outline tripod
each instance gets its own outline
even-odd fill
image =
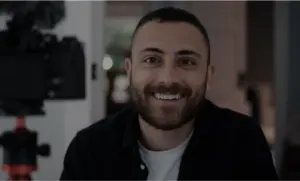
[[[4,147],[3,163],[2,170],[6,172],[8,176],[9,181],[15,181],[20,180],[27,181],[32,180],[31,173],[37,170],[38,166],[37,165],[37,155],[40,155],[46,157],[50,156],[50,146],[47,144],[43,144],[39,146],[37,144],[38,137],[38,133],[34,131],[30,131],[30,130],[26,128],[25,121],[24,117],[17,117],[15,130],[11,131],[7,131],[3,133],[0,137],[0,146]]]

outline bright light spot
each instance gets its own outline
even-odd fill
[[[129,98],[129,96],[127,92],[125,91],[114,91],[112,94],[112,98],[115,103],[116,103],[122,104],[128,102]]]
[[[124,103],[128,102],[129,98],[129,96],[127,90],[127,89],[129,85],[128,77],[125,75],[119,75],[121,76],[117,76],[114,81],[114,89],[112,94],[112,98],[114,102],[119,103]]]
[[[127,89],[129,85],[129,81],[127,76],[125,75],[119,75],[121,76],[117,76],[114,81],[114,85],[115,89],[117,89],[122,90],[122,91]]]
[[[102,66],[104,70],[108,70],[112,68],[113,64],[113,61],[111,56],[107,54],[104,56],[104,58],[102,64]]]

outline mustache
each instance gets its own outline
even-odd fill
[[[190,87],[182,85],[178,83],[173,83],[168,85],[164,84],[155,85],[147,84],[144,89],[144,93],[147,95],[155,93],[160,93],[179,94],[188,97],[192,95],[192,89]]]

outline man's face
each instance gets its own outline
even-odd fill
[[[207,45],[203,36],[196,27],[186,23],[180,22],[160,22],[152,21],[142,26],[137,32],[133,40],[132,47],[132,58],[126,60],[126,67],[130,80],[130,90],[133,102],[143,120],[158,129],[166,130],[170,130],[178,128],[192,120],[197,110],[198,106],[204,99],[207,85],[211,76],[211,72],[207,65],[208,53]]]

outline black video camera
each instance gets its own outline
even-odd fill
[[[0,13],[8,14],[11,18],[8,20],[6,29],[0,32],[0,115],[5,116],[23,116],[44,114],[43,103],[45,99],[56,100],[77,99],[81,99],[85,98],[85,57],[82,43],[78,41],[76,37],[64,37],[60,40],[55,34],[43,33],[39,29],[52,29],[65,17],[65,9],[63,1],[2,1],[0,4]]]

